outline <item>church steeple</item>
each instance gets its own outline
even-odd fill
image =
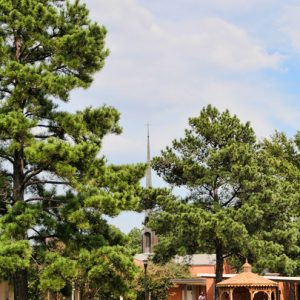
[[[142,236],[142,252],[145,253],[152,253],[153,251],[153,246],[155,246],[156,245],[158,241],[157,236],[156,236],[154,231],[153,231],[149,228],[145,226]],[[147,125],[147,160],[146,181],[146,188],[152,188],[152,181],[151,166],[151,162],[150,145],[149,122]],[[146,209],[145,212],[145,223],[151,211]]]
[[[150,139],[149,128],[150,124],[148,122],[147,124],[147,162],[146,179],[146,188],[148,188],[152,187],[152,181],[151,166],[151,162],[150,145]]]
[[[151,162],[150,145],[150,137],[149,128],[150,124],[148,123],[146,124],[147,128],[147,161],[146,178],[146,188],[151,188],[152,186],[152,177]],[[145,222],[147,218],[150,212],[151,211],[146,209],[145,212]]]

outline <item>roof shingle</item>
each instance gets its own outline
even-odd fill
[[[217,284],[217,286],[222,287],[241,286],[248,287],[246,286],[269,287],[274,287],[278,286],[278,283],[258,275],[254,273],[252,273],[251,269],[252,269],[251,265],[246,261],[246,262],[242,267],[242,273],[238,274],[235,276],[225,280]]]

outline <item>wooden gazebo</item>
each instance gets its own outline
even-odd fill
[[[252,267],[247,261],[242,267],[242,272],[231,278],[225,280],[217,284],[220,289],[221,300],[278,300],[278,283],[275,282],[253,273],[252,272]]]

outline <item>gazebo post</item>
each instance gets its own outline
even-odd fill
[[[254,293],[255,291],[254,290],[250,288],[249,290],[250,294],[250,299],[253,300],[254,298]]]
[[[230,288],[229,292],[230,300],[233,300],[233,288]]]

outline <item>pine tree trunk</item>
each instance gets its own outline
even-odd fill
[[[223,267],[224,263],[223,252],[223,248],[221,242],[218,240],[217,239],[215,243],[216,249],[216,268],[215,273],[216,271],[215,283],[216,284],[222,281],[223,277]],[[219,288],[215,285],[215,300],[220,300],[220,297]]]
[[[21,147],[17,150],[16,149],[14,154],[13,175],[13,198],[14,202],[20,201],[24,201],[24,189],[25,191],[24,182],[24,147],[22,139],[22,135],[17,140]],[[19,270],[13,275],[14,293],[14,300],[28,300],[28,277],[27,270]],[[21,55],[22,39],[20,31],[16,31],[14,42],[15,44],[15,59],[19,64]],[[25,233],[22,239],[27,239],[27,233]],[[20,109],[24,110],[23,109],[23,105],[20,101]],[[17,86],[18,82],[16,78],[15,83]]]
[[[24,157],[23,151],[21,146],[21,150],[16,150],[14,156],[14,165],[13,186],[13,196],[14,202],[24,201]],[[14,295],[14,300],[28,300],[28,274],[27,270],[19,270],[13,275]],[[25,232],[22,238],[27,240],[27,233]]]
[[[14,300],[27,300],[28,298],[28,283],[27,270],[20,270],[22,271],[17,271],[13,276],[14,294]]]

